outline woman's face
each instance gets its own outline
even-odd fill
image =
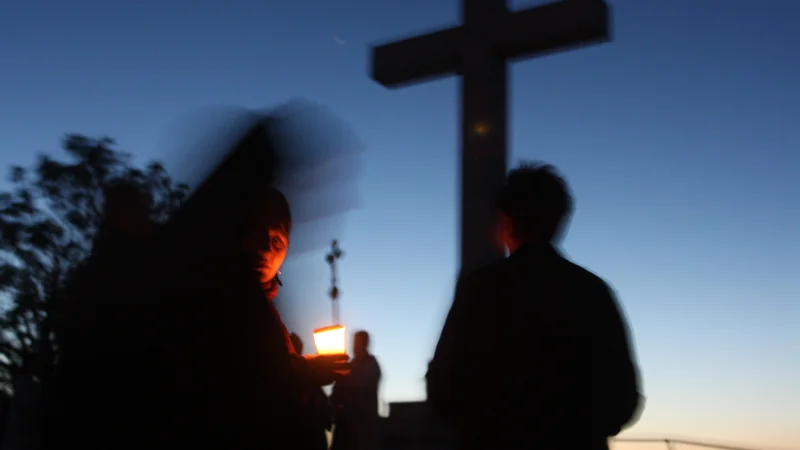
[[[277,274],[286,257],[289,243],[289,236],[283,229],[270,229],[268,239],[269,247],[262,245],[258,253],[258,270],[261,282],[266,283],[270,282]]]

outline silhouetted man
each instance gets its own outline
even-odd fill
[[[607,439],[633,421],[640,408],[638,375],[623,318],[613,293],[605,282],[590,272],[564,258],[554,247],[572,210],[572,200],[565,182],[551,165],[524,165],[509,174],[498,196],[498,242],[511,253],[506,260],[460,276],[455,296],[427,375],[428,401],[442,414],[454,420],[460,429],[461,449],[608,449]]]
[[[382,375],[380,367],[375,357],[369,351],[370,335],[364,330],[354,333],[354,353],[350,368],[350,374],[338,380],[334,386],[331,398],[334,407],[335,427],[332,446],[332,450],[375,450],[379,444],[378,394],[380,381]]]
[[[321,388],[316,387],[309,390],[304,396],[304,398],[310,418],[307,422],[310,427],[309,433],[316,436],[317,450],[327,450],[328,446],[327,431],[331,431],[332,427],[332,412],[328,397]],[[303,342],[297,334],[291,333],[290,338],[295,351],[299,357],[302,357],[304,346]]]
[[[158,342],[158,314],[150,302],[153,296],[153,274],[147,269],[153,265],[151,246],[152,224],[150,220],[151,199],[143,188],[133,183],[119,182],[105,188],[104,216],[89,258],[73,275],[61,309],[60,342],[62,346],[60,364],[46,414],[46,448],[135,448],[150,445],[155,438],[155,416],[159,409],[157,404]]]

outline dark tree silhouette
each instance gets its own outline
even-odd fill
[[[163,166],[155,161],[142,168],[134,167],[131,155],[117,149],[115,142],[108,138],[91,138],[73,134],[65,137],[61,143],[68,156],[63,162],[42,154],[31,168],[11,167],[11,192],[0,193],[0,327],[0,389],[12,393],[14,378],[21,375],[43,382],[52,374],[58,359],[57,314],[59,297],[72,273],[90,253],[95,235],[102,219],[103,189],[110,183],[124,180],[135,182],[150,192],[154,201],[154,221],[164,221],[180,204],[189,189],[185,184],[174,184]]]

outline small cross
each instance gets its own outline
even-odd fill
[[[340,248],[337,240],[333,240],[331,246],[330,252],[325,256],[326,262],[331,266],[331,288],[328,295],[331,297],[333,310],[333,324],[339,324],[339,308],[338,299],[340,292],[337,285],[337,281],[336,262],[343,257],[344,253]]]

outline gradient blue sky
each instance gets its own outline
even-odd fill
[[[799,1],[613,0],[615,39],[611,44],[514,64],[512,74],[511,164],[520,159],[542,159],[556,164],[571,181],[578,208],[563,248],[568,255],[605,278],[617,289],[635,333],[648,401],[647,412],[630,434],[677,434],[789,448],[800,447],[800,395],[800,255],[800,126]],[[29,0],[0,2],[0,166],[30,163],[37,151],[55,152],[64,132],[111,136],[143,159],[159,158],[177,175],[187,158],[165,151],[167,138],[181,118],[200,107],[222,104],[264,108],[298,95],[325,104],[350,123],[366,144],[361,190],[364,207],[347,215],[339,238],[347,254],[342,263],[343,320],[349,327],[370,329],[385,375],[385,400],[420,399],[424,394],[423,374],[449,303],[457,269],[457,83],[451,78],[397,91],[387,90],[368,79],[368,45],[457,22],[457,0],[351,1],[146,1],[134,2]],[[307,270],[302,321],[294,313],[286,320],[311,343],[310,329],[328,322],[327,269],[320,252],[299,258],[286,267]],[[513,1],[515,9],[535,2]]]

